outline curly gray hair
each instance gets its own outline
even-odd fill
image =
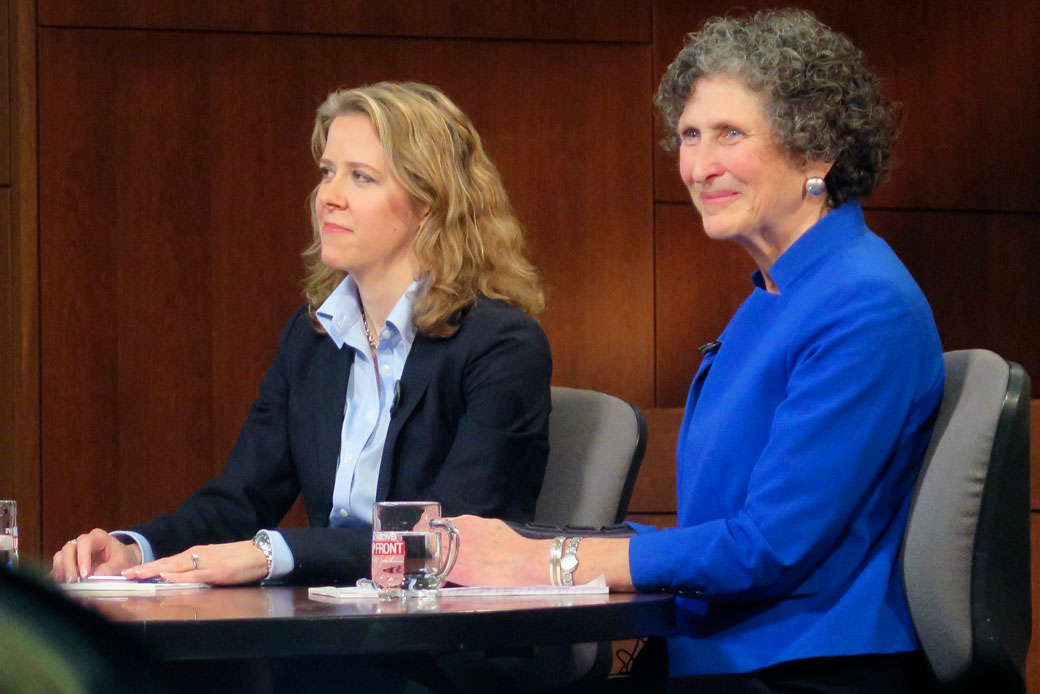
[[[863,54],[846,37],[828,28],[805,10],[760,11],[749,18],[710,18],[700,31],[688,35],[686,45],[666,70],[654,100],[670,134],[661,144],[673,152],[678,141],[674,130],[697,81],[708,76],[723,74],[737,76],[747,88],[762,95],[767,114],[787,156],[797,163],[835,161],[825,180],[831,206],[869,196],[889,173],[891,148],[898,133],[898,107],[882,98],[879,79],[866,67]]]

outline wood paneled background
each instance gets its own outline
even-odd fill
[[[673,445],[699,345],[714,338],[747,292],[751,263],[739,249],[707,240],[678,180],[675,162],[655,145],[660,135],[650,101],[658,79],[689,31],[732,5],[721,0],[459,0],[255,1],[143,3],[132,0],[0,0],[0,34],[8,38],[0,59],[0,392],[0,495],[20,500],[22,545],[28,557],[49,555],[69,535],[88,528],[122,526],[167,510],[222,466],[287,317],[299,300],[300,252],[309,235],[304,199],[316,179],[307,146],[314,109],[332,88],[385,79],[415,79],[440,85],[473,118],[503,176],[549,290],[549,309],[542,317],[555,357],[555,384],[609,391],[644,408],[651,428],[650,446],[632,505],[634,518],[674,523]],[[1040,395],[1040,295],[1032,281],[1040,257],[1039,92],[1029,87],[1040,68],[1040,4],[995,0],[982,12],[966,0],[925,0],[917,3],[804,0],[824,21],[847,33],[862,48],[906,113],[894,176],[866,205],[868,222],[899,252],[931,301],[946,349],[986,347],[1026,366]]]

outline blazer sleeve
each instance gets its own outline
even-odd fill
[[[198,544],[230,542],[248,539],[260,528],[277,526],[299,493],[299,485],[290,454],[288,425],[289,365],[296,341],[310,338],[304,331],[311,331],[305,305],[300,307],[280,334],[277,352],[261,384],[259,394],[251,407],[245,424],[222,472],[189,497],[173,512],[132,528],[148,538],[157,557],[168,556]]]
[[[551,408],[550,389],[552,362],[549,345],[544,333],[537,322],[512,308],[509,319],[492,331],[481,334],[482,339],[466,360],[462,375],[463,410],[459,418],[456,433],[434,486],[436,496],[448,516],[468,514],[518,521],[532,520],[548,457],[548,419]]]

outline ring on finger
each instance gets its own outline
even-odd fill
[[[78,539],[72,539],[66,542],[68,543],[65,544],[76,545],[78,544]]]
[[[199,558],[198,554],[194,553],[193,552],[190,556],[190,557],[192,561],[193,567],[194,570],[198,570],[198,562]]]

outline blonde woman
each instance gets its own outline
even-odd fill
[[[96,529],[68,542],[53,556],[54,576],[67,582],[92,573],[228,584],[280,578],[299,583],[351,582],[368,574],[372,506],[377,500],[438,500],[448,515],[467,513],[516,520],[531,519],[546,463],[551,358],[546,336],[531,316],[545,303],[536,272],[523,255],[523,236],[497,172],[469,119],[437,88],[416,83],[381,83],[332,93],[318,109],[312,140],[320,180],[312,196],[314,241],[305,252],[305,300],[281,334],[278,349],[224,471],[171,513],[127,531],[111,533]],[[310,528],[274,530],[299,494],[304,496]]]

